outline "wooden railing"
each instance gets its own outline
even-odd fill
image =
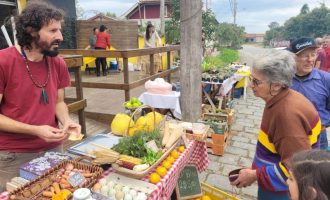
[[[137,87],[143,85],[146,81],[154,79],[158,77],[167,77],[170,82],[170,74],[174,72],[179,68],[172,69],[170,68],[171,64],[171,51],[180,51],[180,45],[172,45],[168,46],[153,48],[139,49],[117,50],[94,50],[72,49],[63,49],[59,51],[63,55],[81,55],[85,57],[102,57],[123,58],[123,77],[124,83],[104,83],[86,82],[82,82],[82,87],[89,88],[109,89],[124,90],[125,92],[125,101],[128,101],[130,98],[130,90]],[[149,54],[150,58],[150,76],[133,82],[129,82],[128,58],[133,57],[144,56]],[[154,61],[154,54],[162,53],[167,52],[167,68],[161,72],[157,73],[155,72]],[[73,80],[72,85],[76,84]]]
[[[84,110],[87,105],[86,100],[87,99],[83,99],[83,90],[81,84],[82,79],[81,76],[81,72],[80,68],[83,64],[83,60],[82,56],[72,55],[64,55],[63,58],[67,65],[69,71],[74,73],[75,78],[76,98],[66,98],[65,100],[68,104],[68,108],[69,112],[78,112],[79,123],[81,126],[81,132],[85,135],[87,134],[85,118],[85,114]]]
[[[67,57],[69,55],[78,55],[86,57],[107,57],[123,59],[123,77],[124,83],[107,83],[85,82],[81,80],[81,72],[79,72],[79,76],[75,75],[75,81],[72,81],[71,84],[76,87],[77,97],[76,99],[72,99],[66,98],[67,102],[71,102],[72,104],[69,108],[75,107],[76,109],[80,108],[79,113],[79,121],[83,120],[83,124],[85,124],[85,115],[98,121],[108,123],[113,119],[113,115],[106,113],[84,112],[82,108],[86,107],[86,100],[82,103],[72,103],[82,100],[82,87],[87,88],[110,89],[121,90],[125,90],[125,101],[128,101],[130,98],[130,90],[140,86],[144,84],[147,80],[152,80],[159,77],[166,77],[170,83],[172,73],[176,72],[180,68],[171,69],[171,51],[180,51],[180,45],[172,45],[163,47],[142,49],[114,50],[94,50],[72,49],[63,49],[59,51],[63,57]],[[150,59],[150,63],[149,67],[150,75],[142,79],[131,82],[129,81],[128,58],[141,56],[145,56],[149,55]],[[154,60],[154,55],[160,53],[164,53],[167,52],[167,64],[166,69],[160,72],[155,73]],[[77,60],[67,58],[65,60],[68,66],[77,66]],[[82,59],[81,60],[78,66],[83,66]]]

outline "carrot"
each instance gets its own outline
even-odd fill
[[[42,195],[43,193],[43,196],[48,197],[52,197],[53,195],[53,193],[49,191],[43,191]]]
[[[55,182],[51,185],[55,188],[54,189],[56,194],[60,193],[60,188],[59,183]]]

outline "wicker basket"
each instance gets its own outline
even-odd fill
[[[92,177],[86,178],[87,182],[86,182],[81,186],[88,188],[92,187],[97,181],[98,177],[102,174],[103,170],[97,166],[84,163],[78,161],[82,158],[75,160],[67,160],[62,162],[51,169],[43,175],[33,181],[26,184],[10,193],[9,195],[9,199],[14,200],[48,200],[52,198],[42,196],[42,192],[48,190],[60,169],[62,169],[69,163],[73,164],[74,168],[85,170],[89,170],[93,175]]]
[[[128,176],[129,177],[137,179],[140,179],[146,176],[156,167],[175,149],[180,141],[180,139],[178,139],[171,148],[167,149],[163,154],[155,163],[145,170],[143,171],[135,171],[122,167],[116,163],[112,164],[112,167],[117,173]]]
[[[165,159],[169,154],[176,146],[176,145],[179,141],[180,140],[176,141],[174,145],[163,154],[154,164],[145,170],[139,172],[128,169],[120,166],[119,164],[115,163],[112,164],[112,168],[117,172],[121,174],[125,175],[132,178],[139,179],[143,178],[145,176],[152,170],[157,166],[159,165],[161,161]],[[128,128],[124,135],[125,138],[128,134],[129,130],[129,125],[133,119],[133,118],[137,113],[142,112],[142,109],[147,108],[151,109],[154,115],[154,128],[156,125],[156,114],[154,108],[150,106],[146,105],[143,105],[139,107],[131,114],[131,118],[128,124]],[[163,120],[158,124],[158,128],[161,129],[163,128],[165,120],[165,116]]]

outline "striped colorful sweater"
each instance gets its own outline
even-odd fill
[[[256,169],[259,187],[261,187],[265,190],[277,193],[287,193],[288,189],[286,182],[289,175],[287,167],[288,161],[292,155],[296,152],[313,148],[319,148],[319,136],[321,128],[321,124],[320,119],[316,110],[310,101],[306,99],[303,95],[290,89],[286,89],[271,99],[265,106],[257,143],[255,157],[251,168]]]

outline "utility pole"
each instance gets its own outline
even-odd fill
[[[160,30],[162,37],[165,33],[165,13],[164,15],[165,11],[165,0],[160,0],[160,19],[161,23],[160,26]]]
[[[233,0],[234,2],[233,1],[233,6],[234,10],[233,8],[234,21],[234,25],[236,25],[236,21],[237,7],[237,0]]]
[[[180,10],[181,32],[181,37],[180,60],[181,65],[180,72],[181,94],[181,103],[182,117],[183,121],[195,122],[199,119],[201,111],[202,96],[201,79],[202,44],[202,0],[180,0]]]

